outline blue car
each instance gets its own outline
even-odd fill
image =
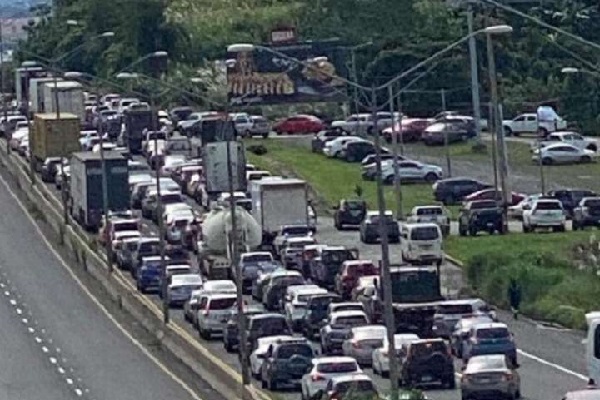
[[[161,270],[160,259],[158,263],[154,262],[142,262],[142,265],[138,272],[137,277],[137,288],[141,293],[145,294],[152,290],[156,290],[160,291],[161,285]]]
[[[494,354],[504,354],[512,361],[513,365],[517,365],[517,348],[513,336],[510,332],[506,324],[500,323],[486,323],[474,325],[471,329],[468,341],[466,339],[462,357],[465,364],[471,356]]]

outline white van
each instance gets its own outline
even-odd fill
[[[587,337],[583,340],[583,344],[587,347],[585,351],[587,368],[589,378],[597,384],[600,382],[600,311],[594,311],[585,315],[588,327]]]
[[[403,260],[411,263],[424,264],[434,264],[441,265],[444,257],[442,248],[443,236],[440,227],[435,223],[411,223],[401,225],[401,250]]]

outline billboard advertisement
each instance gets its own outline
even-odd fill
[[[345,83],[338,78],[347,76],[345,65],[345,49],[337,45],[337,41],[314,41],[289,44],[257,46],[253,51],[229,53],[228,60],[236,60],[227,66],[228,99],[231,105],[251,105],[316,102],[343,102],[347,100],[347,91]],[[267,47],[270,51],[262,47]]]

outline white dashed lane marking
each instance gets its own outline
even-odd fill
[[[33,318],[33,315],[27,304],[21,301],[22,297],[12,285],[5,272],[1,270],[0,275],[0,288],[4,290],[4,295],[10,305],[14,308],[15,313],[22,323],[27,327],[27,331],[31,334],[36,344],[40,345],[40,349],[51,365],[57,372],[69,387],[73,390],[77,397],[83,398],[88,397],[90,391],[82,385],[82,379],[75,376],[75,372],[73,368],[67,365],[67,359],[59,356],[62,350],[58,347],[53,347],[53,340],[44,328],[37,328],[39,322]],[[29,318],[22,317],[25,313]],[[0,264],[0,271],[2,267]]]

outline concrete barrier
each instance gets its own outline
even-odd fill
[[[64,225],[61,203],[38,178],[33,186],[27,172],[27,165],[15,155],[7,155],[5,142],[0,142],[0,162],[13,178],[18,188],[31,204],[35,205],[40,216],[44,221],[57,235],[64,246],[73,253],[75,260],[99,283],[114,302],[127,312],[160,342],[163,349],[168,351],[191,370],[212,385],[215,390],[226,395],[235,394],[238,398],[262,400],[270,400],[270,395],[250,385],[242,388],[240,374],[231,367],[220,360],[176,323],[163,324],[161,311],[151,300],[137,292],[136,288],[125,278],[121,271],[115,269],[113,273],[108,272],[106,256],[94,250],[93,239],[76,224]],[[206,374],[212,374],[215,379],[211,379]]]

